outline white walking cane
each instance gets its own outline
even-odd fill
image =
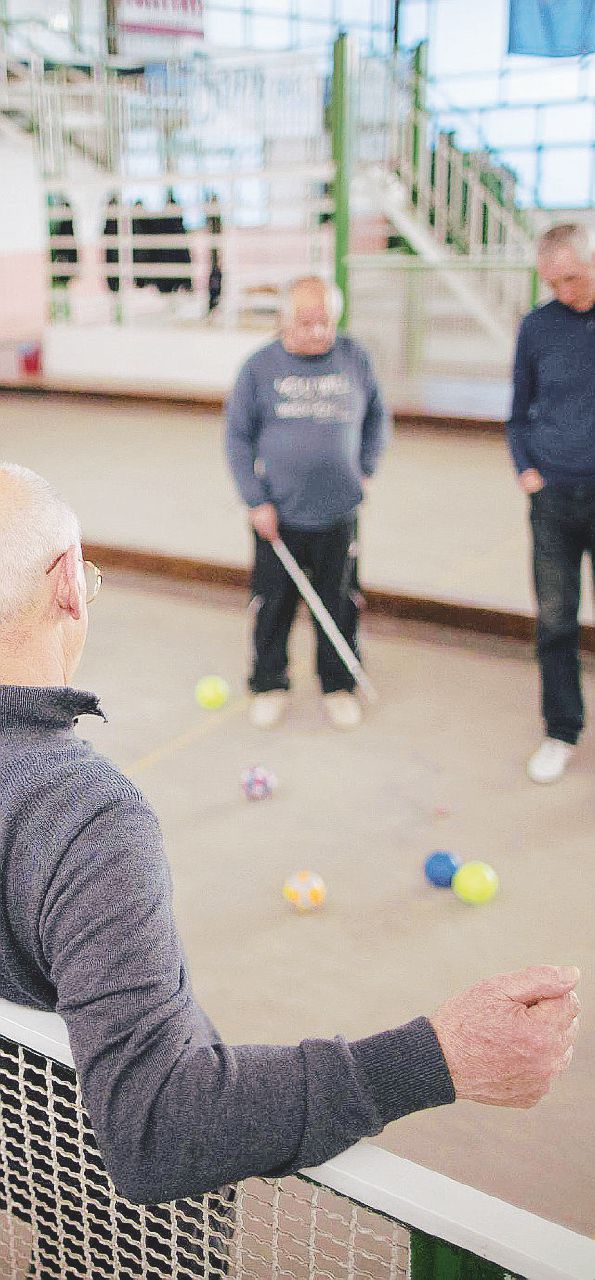
[[[377,693],[358,659],[352,651],[320,598],[282,539],[276,538],[272,543],[272,547],[316,619],[346,667],[370,703],[377,701]]]

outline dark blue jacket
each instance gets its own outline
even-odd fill
[[[514,393],[511,417],[506,430],[515,465],[519,473],[529,468],[536,468],[548,484],[595,481],[595,306],[587,312],[578,312],[555,300],[524,316],[519,332],[514,370]]]

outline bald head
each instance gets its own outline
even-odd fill
[[[298,278],[290,285],[283,300],[281,333],[283,344],[288,351],[296,355],[313,356],[326,354],[333,347],[336,337],[337,324],[343,310],[343,301],[339,288],[316,276],[306,276]]]
[[[76,516],[62,501],[47,482],[34,472],[15,464],[0,463],[0,627],[15,623],[43,600],[46,586],[45,571],[55,558],[73,544],[80,545],[80,528]]]
[[[591,250],[590,237],[586,227],[572,223],[554,225],[540,236],[537,243],[537,268],[540,277],[560,302],[573,309],[581,312],[588,311],[595,304],[595,281],[594,256]]]
[[[563,223],[553,225],[539,236],[537,243],[537,249],[538,257],[545,258],[557,253],[559,249],[570,247],[583,262],[588,262],[591,256],[590,237],[586,226],[576,223]]]

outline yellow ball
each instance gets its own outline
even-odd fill
[[[288,878],[283,887],[283,896],[295,910],[301,913],[318,910],[323,906],[326,898],[326,887],[321,877],[317,874],[310,871],[301,871]]]
[[[195,697],[197,702],[202,708],[210,710],[220,709],[228,700],[230,693],[229,686],[225,680],[217,676],[206,676],[199,680],[195,689]]]
[[[494,869],[486,863],[478,861],[474,861],[463,864],[452,878],[451,886],[455,894],[465,903],[476,905],[487,903],[495,896],[499,888],[499,878]]]

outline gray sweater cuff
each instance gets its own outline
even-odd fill
[[[351,1043],[349,1047],[356,1062],[365,1075],[375,1104],[384,1125],[411,1113],[429,1108],[454,1102],[455,1092],[447,1065],[435,1032],[427,1018],[420,1017],[403,1026]]]

